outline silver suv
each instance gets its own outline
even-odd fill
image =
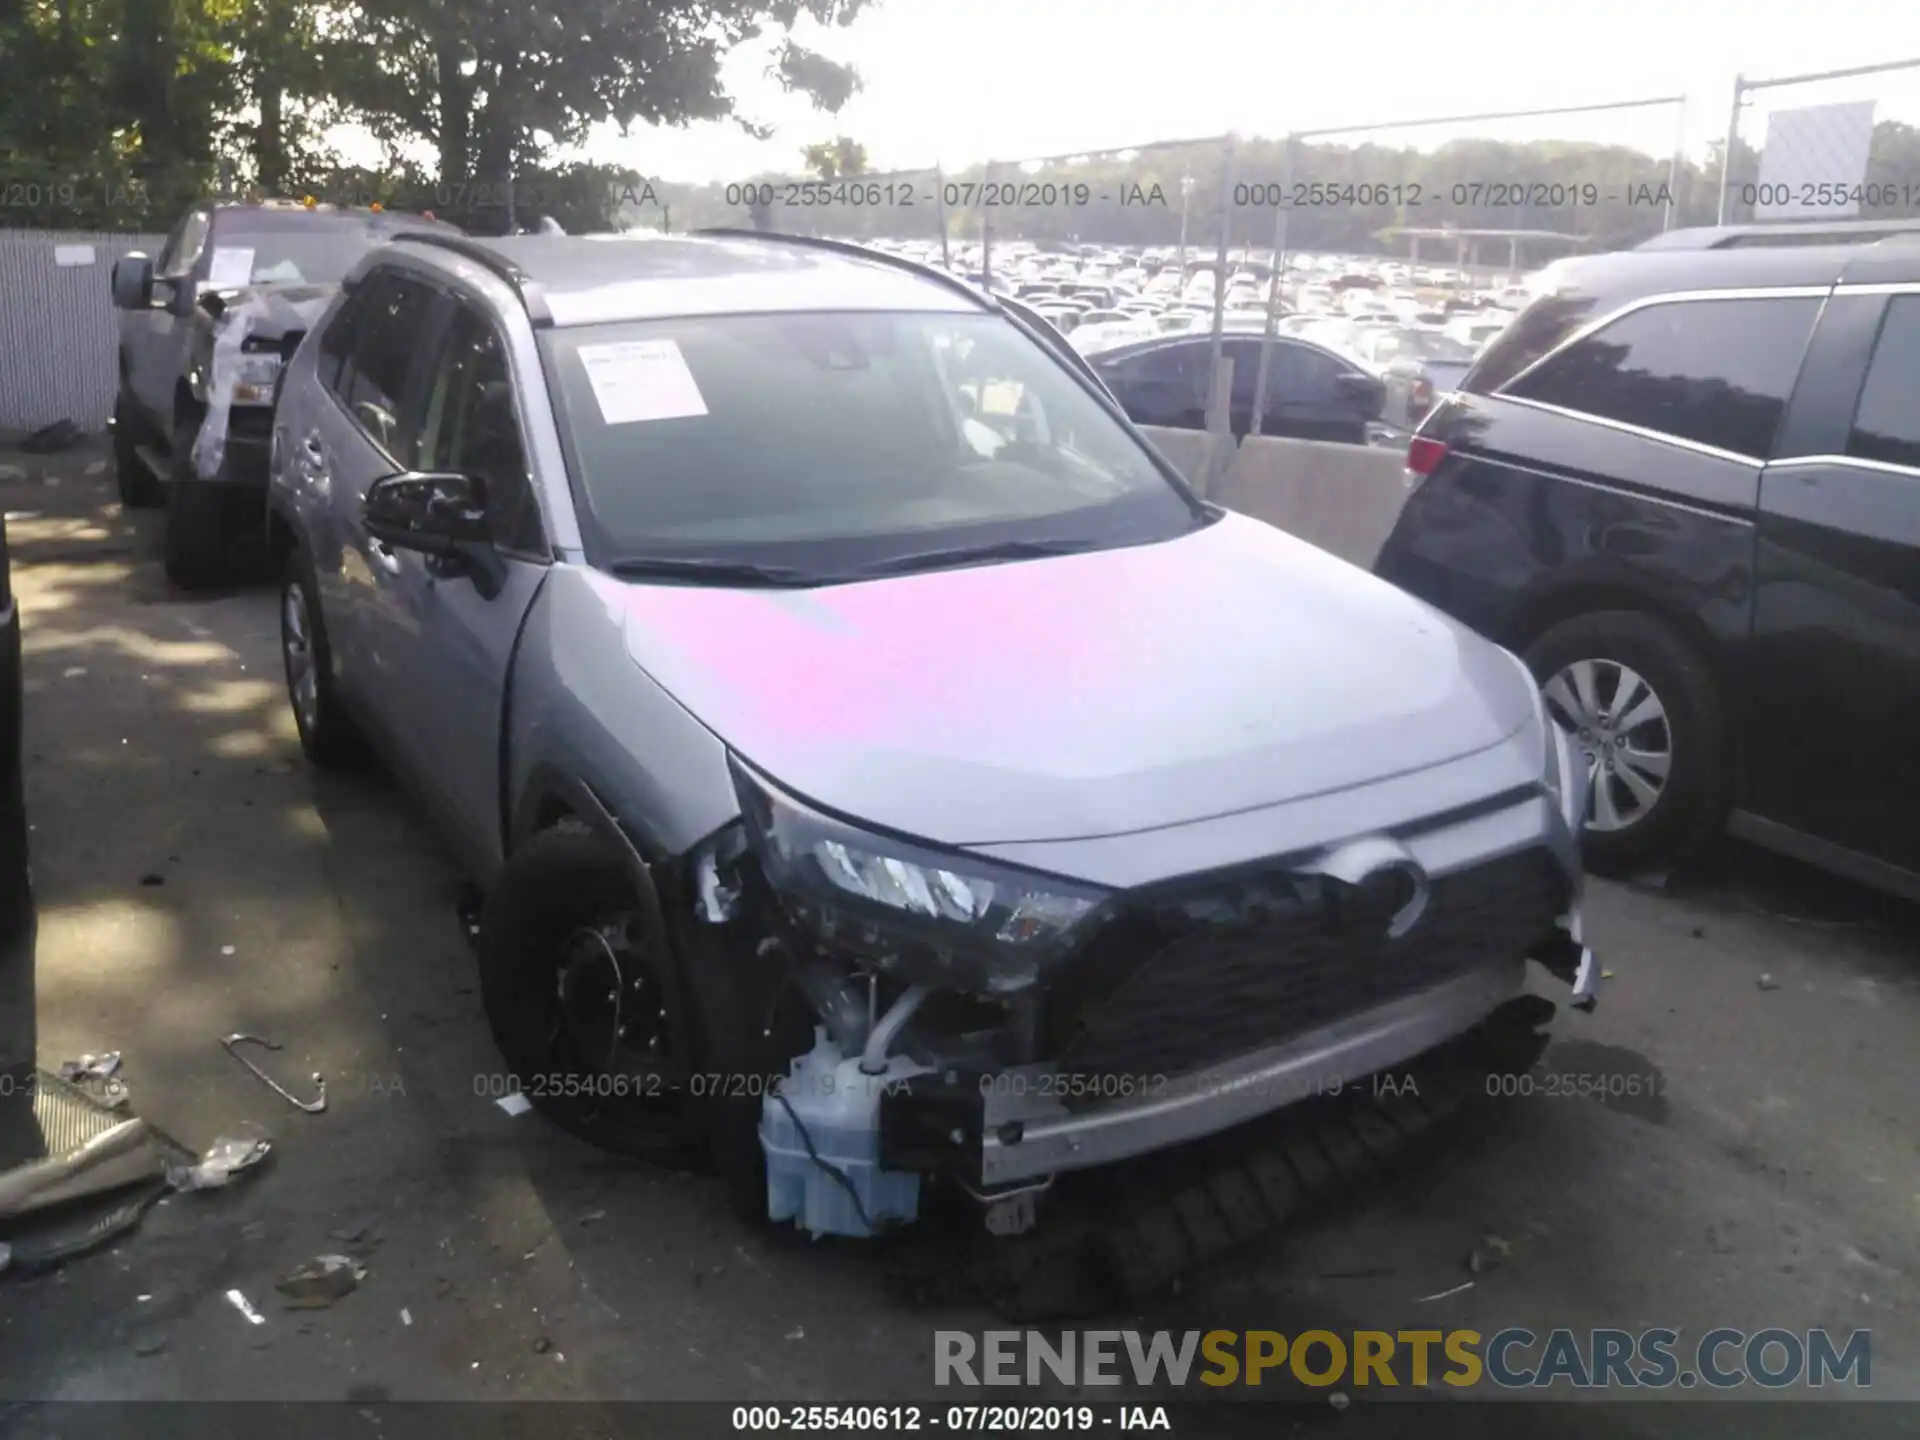
[[[1530,956],[1592,1005],[1597,972],[1579,933],[1576,834],[1586,780],[1519,660],[1395,589],[1291,536],[1197,499],[1059,337],[957,279],[836,242],[715,232],[682,238],[406,236],[364,260],[289,365],[271,446],[273,530],[289,553],[281,622],[289,696],[307,754],[332,764],[366,740],[420,792],[487,896],[478,934],[485,1010],[517,1085],[563,1125],[625,1151],[705,1149],[759,1214],[822,1233],[866,1234],[913,1219],[933,1178],[997,1204],[1056,1175],[1178,1145],[1415,1056],[1469,1029],[1520,991]]]

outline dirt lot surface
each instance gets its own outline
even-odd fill
[[[195,1149],[244,1120],[268,1125],[277,1151],[261,1172],[229,1192],[173,1197],[117,1245],[43,1277],[0,1280],[0,1401],[75,1399],[933,1401],[933,1331],[997,1327],[989,1313],[912,1306],[858,1246],[770,1238],[731,1219],[713,1180],[612,1159],[491,1100],[500,1068],[483,1023],[450,869],[413,809],[382,775],[323,777],[302,763],[284,696],[271,588],[193,599],[169,590],[157,565],[158,515],[121,513],[100,448],[48,458],[0,454],[0,479],[25,627],[28,790],[40,911],[36,982],[41,1063],[119,1048],[137,1111]],[[1700,884],[1666,892],[1595,882],[1589,934],[1613,976],[1597,1016],[1561,1015],[1534,1093],[1488,1105],[1454,1151],[1107,1326],[1174,1330],[1571,1327],[1872,1330],[1872,1387],[1877,1421],[1920,1418],[1920,921],[1914,911],[1739,849]],[[1536,1434],[1705,1434],[1710,1409],[1669,1390],[1666,1402],[1532,1411]],[[280,1040],[278,1074],[328,1077],[327,1113],[299,1115],[223,1053],[218,1037],[235,1030]],[[272,1282],[302,1258],[344,1249],[371,1267],[359,1290],[326,1310],[283,1309]],[[1866,1433],[1834,1404],[1739,1406],[1741,1434]],[[1367,1394],[1313,1423],[1367,1434]],[[252,1326],[223,1296],[237,1288],[268,1317]]]

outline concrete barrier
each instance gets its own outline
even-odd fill
[[[1242,441],[1229,466],[1207,498],[1289,532],[1363,568],[1371,569],[1410,492],[1402,449],[1261,437]]]
[[[1215,437],[1206,431],[1143,426],[1141,430],[1166,459],[1195,487],[1204,490],[1209,461],[1214,452]],[[1229,438],[1225,444],[1231,446],[1235,443]],[[1232,457],[1222,456],[1223,464]]]

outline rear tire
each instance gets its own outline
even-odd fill
[[[113,449],[117,490],[123,509],[153,508],[164,500],[163,486],[137,450],[145,436],[135,409],[123,392],[116,401],[113,420]]]
[[[186,590],[216,589],[232,576],[227,551],[228,489],[199,479],[193,468],[192,451],[201,424],[198,418],[184,417],[177,422],[173,436],[172,477],[166,488],[167,518],[164,545],[164,567],[169,580]]]
[[[1577,734],[1576,754],[1588,755],[1593,796],[1581,840],[1586,865],[1596,873],[1620,875],[1690,857],[1710,836],[1724,818],[1729,767],[1726,726],[1716,681],[1705,659],[1670,624],[1640,611],[1607,611],[1578,616],[1551,627],[1527,648],[1526,660],[1547,693],[1550,711]],[[1581,697],[1583,687],[1597,703],[1589,707]]]
[[[335,692],[331,670],[331,654],[311,561],[304,550],[296,548],[289,558],[281,597],[280,634],[289,700],[303,752],[311,763],[322,769],[345,768],[362,760],[367,752],[363,738]]]

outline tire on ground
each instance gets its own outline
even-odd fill
[[[543,1114],[571,1133],[616,1153],[682,1163],[693,1157],[695,1107],[679,1091],[636,1083],[621,1087],[626,1093],[595,1093],[596,1079],[589,1072],[569,1070],[553,1052],[551,1008],[559,946],[579,925],[640,905],[622,858],[584,827],[561,826],[538,833],[513,853],[486,901],[481,918],[479,957],[482,998],[488,1020],[511,1081]],[[684,1022],[670,1039],[698,1068]]]
[[[333,689],[330,647],[319,602],[319,592],[311,558],[304,548],[297,546],[288,557],[281,599],[281,641],[289,700],[303,752],[319,768],[344,768],[360,762],[367,752],[363,736]],[[292,657],[289,648],[289,610],[296,587],[301,594],[307,630],[308,653],[315,684],[315,713],[310,726],[293,693]]]
[[[116,401],[113,428],[113,449],[117,490],[122,506],[127,509],[150,508],[159,504],[163,498],[163,489],[158,479],[137,450],[145,435],[139,425],[137,412],[123,393]]]
[[[170,581],[185,589],[205,589],[220,586],[231,575],[227,552],[228,491],[219,485],[199,479],[193,469],[192,453],[200,422],[197,416],[186,416],[177,421],[173,436],[172,477],[166,488],[167,511],[163,566]]]
[[[1725,814],[1728,767],[1727,735],[1719,690],[1710,666],[1689,641],[1663,619],[1640,611],[1603,611],[1577,616],[1552,626],[1527,647],[1526,661],[1542,685],[1576,660],[1609,660],[1635,669],[1660,698],[1666,712],[1672,758],[1666,786],[1646,816],[1617,831],[1585,830],[1581,842],[1586,865],[1599,874],[1622,874],[1683,859],[1698,849],[1718,827]]]

